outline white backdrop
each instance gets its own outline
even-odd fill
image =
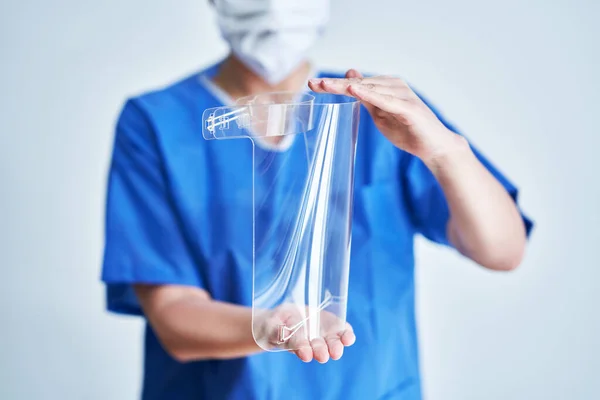
[[[336,0],[333,4],[331,27],[314,54],[320,65],[342,70],[353,66],[364,71],[402,75],[423,92],[520,186],[522,204],[538,223],[522,269],[510,274],[488,273],[447,250],[418,241],[418,315],[420,328],[424,389],[427,399],[600,399],[600,315],[600,266],[598,262],[600,188],[595,161],[599,144],[597,118],[600,114],[599,2],[593,0],[475,1]],[[125,97],[169,83],[225,55],[226,48],[218,34],[207,0],[165,1],[57,1],[25,0],[0,3],[0,261],[2,288],[0,296],[0,399],[130,399],[138,397],[141,373],[141,321],[110,315],[104,311],[103,287],[99,282],[103,237],[104,190],[115,119]]]

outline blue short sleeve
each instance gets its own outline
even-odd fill
[[[422,161],[410,155],[405,165],[405,185],[407,192],[408,201],[416,231],[434,242],[445,245],[449,245],[447,234],[447,225],[449,218],[449,208],[441,187],[431,172]],[[516,203],[518,198],[518,188],[507,178],[478,150],[470,144],[472,150],[479,160],[504,187]],[[435,108],[420,96],[446,127],[456,133],[460,134],[457,129],[445,120]],[[521,213],[528,237],[533,227],[533,223],[528,217]]]
[[[167,181],[157,139],[149,118],[134,99],[126,103],[118,120],[108,182],[106,213],[105,247],[102,277],[107,289],[107,308],[111,311],[130,314],[142,314],[131,284],[178,284],[202,287],[202,283],[179,225],[172,200],[169,195]]]

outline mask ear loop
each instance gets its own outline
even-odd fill
[[[277,344],[282,344],[286,342],[313,316],[321,311],[331,304],[334,298],[328,290],[325,297],[325,298],[316,310],[305,318],[293,326],[292,327],[288,327],[282,324],[278,326],[278,339]],[[336,299],[340,296],[335,296]]]

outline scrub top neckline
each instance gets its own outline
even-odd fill
[[[234,99],[211,80],[221,63],[217,63],[214,67],[202,72],[198,76],[198,81],[213,97],[221,102],[223,106],[231,106],[235,104]],[[284,136],[279,143],[271,143],[258,136],[253,137],[254,142],[260,147],[265,150],[277,152],[285,152],[291,147],[297,135],[290,135],[288,136]],[[311,63],[311,68],[307,77],[306,84],[310,78],[311,79],[317,76],[317,71]]]

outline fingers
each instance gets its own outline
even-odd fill
[[[356,337],[350,324],[347,324],[347,328],[341,335],[340,339],[341,343],[345,346],[350,346],[354,344],[356,340]]]
[[[334,360],[338,360],[343,356],[344,346],[341,341],[341,335],[335,335],[325,339],[327,344],[330,357]]]
[[[303,329],[299,330],[301,331],[295,333],[290,339],[287,345],[295,355],[303,361],[308,362],[312,361],[314,355],[311,345],[306,337]]]
[[[309,88],[313,91],[319,93],[326,93],[327,91],[325,87],[323,85],[323,80],[321,79],[310,79],[308,83]]]
[[[316,338],[311,341],[311,345],[314,358],[316,360],[320,363],[326,363],[329,359],[329,350],[327,344],[323,338]]]
[[[309,86],[314,92],[321,93],[329,93],[352,96],[360,100],[360,99],[348,90],[352,81],[356,84],[366,81],[356,70],[349,70],[346,74],[347,79],[318,79],[309,81]],[[371,115],[375,112],[375,107],[368,103],[363,102],[363,104]]]
[[[350,83],[359,83],[365,79],[358,71],[352,69],[346,72],[346,79],[336,78],[318,78],[310,79],[308,83],[310,89],[319,93],[326,93],[347,94],[346,90]]]
[[[289,336],[285,346],[289,352],[295,354],[298,358],[304,362],[311,362],[313,359],[320,363],[327,363],[330,359],[339,360],[342,356],[344,352],[344,347],[352,345],[355,341],[355,337],[352,326],[335,315],[327,312],[321,312],[320,325],[320,332],[321,336],[311,339],[308,334],[306,326],[302,325]],[[301,322],[300,317],[294,313],[285,319],[288,325]]]
[[[378,92],[374,87],[373,89],[360,85],[351,84],[348,89],[349,93],[364,103],[367,103],[386,112],[395,114],[399,114],[406,111],[407,105],[405,99],[397,97],[390,93],[384,93]]]
[[[312,361],[313,359],[322,364],[328,362],[330,358],[333,360],[339,360],[342,356],[344,351],[344,347],[353,345],[355,341],[355,337],[353,331],[345,331],[344,333],[324,339],[320,338],[313,339],[310,344],[306,343],[306,346],[304,346],[295,350],[290,350],[290,352],[296,355],[301,360],[307,363]]]
[[[309,80],[309,86],[313,91],[322,93],[327,92],[339,94],[345,94],[347,89],[351,84],[378,85],[391,89],[395,89],[401,91],[410,90],[409,86],[401,79],[387,76],[380,76],[364,78],[358,71],[351,69],[346,72],[345,78],[315,78]]]
[[[296,356],[304,362],[309,362],[313,360],[313,358],[320,363],[326,363],[330,358],[333,360],[339,360],[342,356],[344,351],[344,347],[352,345],[355,341],[354,333],[350,330],[347,330],[342,333],[324,339],[320,338],[313,339],[310,343],[310,346],[306,341],[306,347],[302,347],[296,350],[291,350]]]
[[[313,350],[307,342],[307,346],[300,348],[296,350],[292,351],[298,358],[304,362],[308,363],[308,362],[312,361],[313,357]]]
[[[318,79],[309,81],[309,87],[314,91],[320,93],[328,93],[337,94],[348,95],[348,87],[353,83],[357,84],[363,81],[363,78],[355,77],[356,78],[340,79]]]
[[[302,325],[298,329],[288,333],[288,334],[292,335],[289,339],[286,345],[294,354],[304,362],[310,362],[313,358],[313,351],[309,342],[304,325]],[[301,323],[302,318],[304,318],[304,314],[300,314],[297,310],[289,318],[286,323],[290,326],[294,326],[299,323]]]
[[[414,96],[413,92],[405,82],[400,79],[390,77],[382,76],[370,78],[363,78],[358,71],[351,69],[346,74],[346,79],[325,78],[323,79],[311,79],[308,86],[314,91],[320,93],[329,93],[341,95],[348,95],[356,98],[361,101],[371,114],[379,109],[385,112],[397,114],[405,112],[408,104]]]
[[[338,333],[327,338],[326,339],[329,349],[329,354],[333,360],[337,360],[341,358],[344,351],[344,347],[352,346],[355,342],[356,338],[352,328],[350,324],[346,323],[346,329]]]

